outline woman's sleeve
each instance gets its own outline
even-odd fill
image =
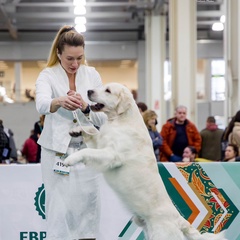
[[[50,113],[50,108],[52,100],[52,90],[50,82],[50,76],[46,72],[42,71],[39,76],[36,82],[36,105],[37,111],[41,114],[45,115]]]
[[[153,144],[154,148],[160,147],[162,144],[163,140],[161,136],[158,132],[154,132],[155,136],[155,138],[153,140]]]
[[[232,133],[232,137],[235,144],[239,147],[240,145],[240,128],[238,128],[234,129],[234,131]]]

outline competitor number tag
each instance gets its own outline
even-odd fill
[[[59,174],[65,175],[69,175],[70,170],[70,166],[66,166],[63,164],[63,160],[65,160],[61,158],[63,157],[57,156],[55,158],[54,168],[53,166],[53,171]]]

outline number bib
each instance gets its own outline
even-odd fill
[[[69,175],[70,170],[70,166],[66,166],[63,164],[64,158],[65,160],[65,155],[61,156],[57,156],[55,157],[55,161],[53,169],[53,171],[59,174],[65,175]]]

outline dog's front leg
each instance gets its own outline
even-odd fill
[[[99,132],[94,126],[79,126],[72,128],[70,132],[68,133],[73,137],[77,137],[82,135],[85,143],[89,148],[96,148],[97,144],[97,139]]]
[[[82,134],[82,130],[81,126],[79,126],[72,128],[69,132],[70,136],[75,137],[81,136]]]
[[[93,167],[93,168],[98,170],[99,171],[105,171],[107,170],[116,168],[121,166],[122,164],[121,160],[120,159],[116,153],[109,148],[99,149],[86,148],[72,154],[65,159],[64,162],[65,165],[73,165],[78,162],[82,162],[88,166]]]

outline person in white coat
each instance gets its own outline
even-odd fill
[[[87,99],[87,91],[102,86],[102,82],[99,73],[92,67],[85,65],[85,59],[84,52],[85,44],[83,36],[72,27],[68,26],[64,26],[58,31],[51,48],[48,60],[47,66],[39,75],[36,82],[36,108],[39,113],[45,115],[44,127],[37,144],[41,145],[41,167],[46,196],[45,210],[47,223],[47,240],[51,240],[96,239],[98,229],[100,208],[99,203],[98,173],[81,164],[76,165],[69,168],[65,167],[62,163],[64,159],[67,155],[86,147],[81,136],[74,138],[69,135],[70,130],[79,124],[85,125],[92,124],[99,128],[106,120],[106,115],[102,113],[95,113],[91,111],[90,106],[91,102]]]

